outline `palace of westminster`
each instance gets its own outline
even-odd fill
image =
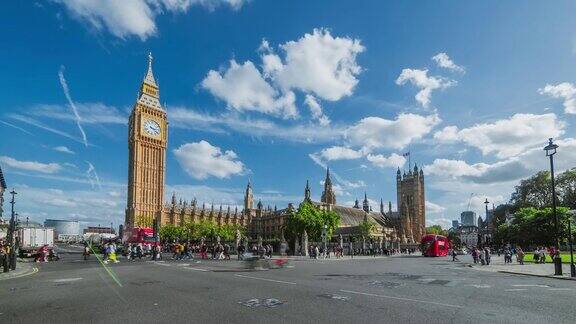
[[[283,239],[283,229],[290,210],[295,207],[290,203],[286,209],[264,207],[260,200],[254,207],[253,189],[250,181],[245,189],[243,210],[218,207],[217,210],[212,203],[208,209],[205,204],[199,205],[195,199],[189,202],[178,200],[174,194],[170,202],[164,203],[164,190],[166,166],[166,151],[168,139],[168,124],[166,111],[162,107],[159,100],[159,88],[155,80],[152,69],[152,58],[149,54],[148,69],[139,91],[139,95],[129,118],[129,163],[127,205],[125,220],[125,228],[140,227],[151,227],[155,219],[159,219],[160,226],[167,224],[181,225],[187,222],[211,221],[220,224],[238,224],[246,227],[251,238],[276,239]],[[353,207],[338,205],[328,168],[320,203],[312,201],[310,185],[306,183],[303,201],[311,202],[320,208],[336,212],[340,217],[340,225],[334,234],[346,237],[360,233],[360,224],[366,220],[374,224],[373,236],[384,242],[395,242],[405,244],[418,243],[420,238],[425,232],[425,199],[423,171],[415,166],[407,172],[397,171],[397,201],[398,211],[392,211],[391,201],[386,209],[381,199],[379,211],[373,211],[365,194],[362,207],[357,199]]]

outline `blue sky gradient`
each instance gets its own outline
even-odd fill
[[[576,3],[569,1],[483,1],[474,3],[462,1],[245,1],[237,0],[175,1],[183,6],[177,9],[151,1],[126,1],[122,20],[109,9],[107,0],[85,8],[76,1],[8,1],[0,14],[0,30],[4,31],[0,55],[0,139],[0,162],[9,186],[20,192],[18,208],[20,215],[40,222],[47,218],[74,218],[86,224],[123,223],[127,174],[127,119],[147,66],[147,52],[152,51],[154,71],[170,123],[167,172],[167,194],[174,192],[186,199],[196,198],[207,203],[241,205],[243,187],[251,178],[256,196],[266,205],[282,207],[302,200],[305,181],[311,180],[313,197],[319,198],[326,165],[335,173],[338,203],[348,204],[366,192],[372,200],[396,201],[395,174],[397,166],[406,170],[409,164],[397,156],[410,150],[412,162],[425,167],[428,221],[445,227],[463,211],[473,193],[472,209],[482,211],[485,197],[497,204],[508,200],[515,184],[522,178],[548,166],[542,148],[550,136],[559,140],[558,168],[574,168],[576,147],[573,104],[576,69]],[[317,34],[336,40],[315,59],[323,59],[347,46],[338,41],[356,42],[361,48],[345,59],[357,72],[347,73],[356,83],[346,92],[327,81],[307,85],[315,90],[302,90],[307,80],[293,79],[288,87],[266,75],[262,57],[267,54],[276,55],[286,65],[286,52],[282,46]],[[283,112],[264,113],[247,106],[238,109],[202,84],[211,70],[222,75],[231,67],[230,59],[241,65],[249,61],[279,96],[291,91],[298,117],[292,119]],[[202,140],[217,152],[206,168],[223,163],[224,174],[211,170],[190,170],[173,152],[184,147],[197,149]],[[437,82],[427,104],[414,99],[420,90],[414,77],[400,83],[404,68],[414,72],[427,70],[424,82]],[[85,145],[58,74],[62,70],[89,144]],[[307,94],[313,96],[330,122],[322,125],[305,102]],[[431,58],[443,52],[455,66],[443,68]],[[331,146],[347,151],[347,159],[320,153]],[[426,126],[410,120],[385,127],[401,115],[424,119]],[[183,149],[187,161],[197,161],[208,153]],[[369,130],[378,145],[364,144],[358,134]],[[149,23],[125,27],[128,18]],[[337,94],[337,100],[320,95],[320,89]],[[140,15],[130,5],[149,8]],[[377,118],[377,124],[363,124],[366,118]],[[260,48],[264,39],[268,42],[270,50]],[[249,79],[243,74],[236,86]],[[316,55],[317,49],[301,55]]]

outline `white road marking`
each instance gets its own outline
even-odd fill
[[[181,267],[185,267],[191,265],[187,263],[183,263],[185,264],[177,264],[177,266]]]
[[[521,288],[518,288],[514,289],[506,289],[504,290],[508,292],[521,291],[526,291],[529,289]]]
[[[417,279],[417,280],[422,282],[425,283],[429,283],[436,280],[437,279],[429,278],[423,278],[421,279]]]
[[[296,283],[294,282],[290,282],[277,280],[264,278],[248,276],[237,274],[235,276],[243,278],[259,280],[273,282],[287,284],[296,285]]]
[[[554,291],[569,291],[573,289],[571,288],[550,288],[547,290]]]
[[[190,270],[199,271],[206,272],[210,270],[205,269],[190,267],[185,267],[187,268],[183,268],[186,269]]]
[[[469,286],[481,289],[485,289],[490,288],[492,287],[490,285],[482,284],[470,284],[472,285],[467,285]]]
[[[514,287],[534,287],[545,288],[549,288],[551,287],[547,285],[531,284],[518,284],[516,285],[511,285]]]
[[[385,298],[398,300],[429,304],[448,307],[457,308],[463,308],[463,306],[448,304],[440,303],[429,301],[420,300],[407,298],[398,297],[382,295],[354,291],[346,290],[339,290],[342,292],[354,294],[364,295],[367,296]]]
[[[154,263],[154,264],[164,266],[172,266],[170,264],[155,262]]]
[[[56,283],[68,282],[72,282],[81,280],[84,278],[62,278],[64,279],[59,279],[51,280]]]

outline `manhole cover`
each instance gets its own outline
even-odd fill
[[[271,308],[276,307],[284,303],[284,302],[274,298],[261,299],[255,298],[254,298],[247,300],[238,302],[238,303],[247,307],[253,308],[254,307],[266,307]]]

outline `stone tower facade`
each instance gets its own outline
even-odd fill
[[[336,199],[335,194],[332,187],[332,182],[330,176],[330,171],[328,167],[327,169],[326,178],[324,184],[324,190],[322,194],[321,201],[322,203],[334,205],[336,204]]]
[[[366,213],[367,211],[367,213],[371,211],[370,208],[370,206],[369,201],[368,201],[366,192],[365,191],[365,196],[363,202],[363,208],[362,208]]]
[[[423,171],[414,165],[414,169],[402,175],[399,168],[397,172],[397,200],[400,217],[400,235],[405,237],[406,243],[417,243],[425,233],[425,201],[424,178]]]
[[[160,219],[160,223],[167,223],[162,217],[166,165],[167,129],[167,114],[160,104],[159,95],[159,88],[154,77],[152,69],[152,57],[149,53],[148,70],[140,87],[137,100],[134,106],[129,119],[129,137],[128,141],[129,153],[128,187],[125,223],[126,228],[139,227],[152,227],[155,219]]]
[[[251,182],[249,181],[246,188],[244,198],[244,210],[252,210],[253,208],[253,190],[251,184]]]

